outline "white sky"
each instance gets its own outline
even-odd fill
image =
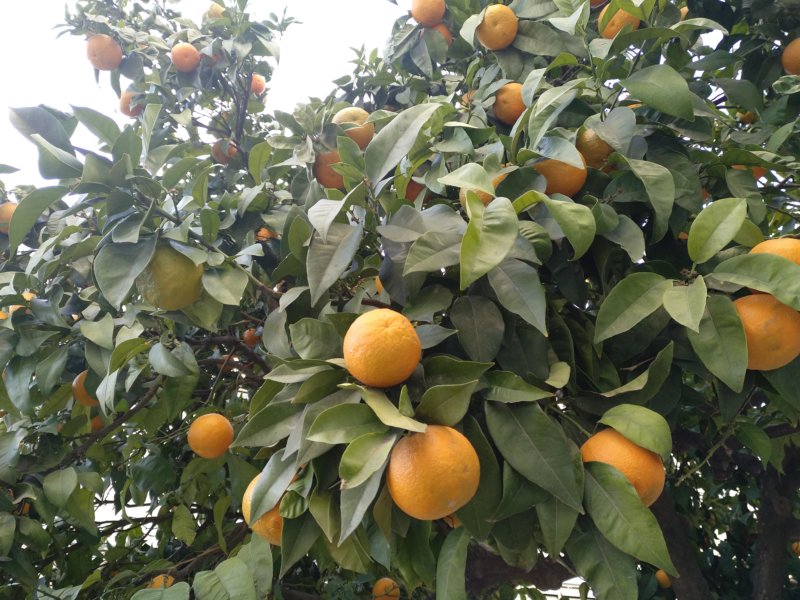
[[[46,185],[38,176],[35,146],[23,138],[8,122],[8,108],[45,104],[67,111],[71,105],[91,107],[124,123],[129,120],[118,113],[118,100],[110,85],[108,72],[101,72],[99,84],[94,81],[94,72],[85,55],[85,43],[79,36],[63,35],[57,39],[53,27],[63,22],[65,0],[4,0],[5,16],[0,21],[0,86],[0,163],[20,168],[21,172],[11,175],[0,175],[7,187],[27,183]],[[326,96],[333,88],[332,80],[351,72],[352,47],[383,48],[394,20],[408,10],[411,0],[399,0],[399,7],[385,0],[251,0],[249,10],[257,20],[272,12],[280,14],[288,4],[288,13],[303,22],[290,27],[281,44],[281,62],[268,89],[267,110],[291,111],[295,105],[311,96]],[[174,3],[175,8],[199,24],[202,13],[208,8],[211,0],[181,0]]]

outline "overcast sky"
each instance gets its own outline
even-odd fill
[[[84,39],[70,35],[56,36],[58,32],[52,28],[63,21],[65,2],[57,0],[4,0],[4,18],[0,19],[0,92],[0,163],[20,168],[22,173],[0,176],[8,187],[24,183],[45,184],[38,178],[35,147],[21,136],[8,122],[8,107],[21,107],[45,104],[67,111],[71,105],[92,107],[124,123],[128,119],[117,112],[118,100],[110,85],[108,72],[101,72],[99,84],[95,82],[93,70],[86,59]],[[249,11],[260,19],[271,12],[281,13],[288,4],[288,13],[304,22],[289,29],[281,44],[281,62],[268,91],[267,108],[290,111],[297,103],[311,96],[323,96],[332,90],[332,80],[351,71],[352,47],[382,48],[395,19],[407,11],[411,0],[399,0],[400,7],[382,0],[251,0]],[[173,5],[198,23],[211,0],[181,0]]]

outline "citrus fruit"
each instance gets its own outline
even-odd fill
[[[279,505],[280,503],[265,513],[254,523],[250,522],[251,507],[252,495],[258,480],[261,475],[260,474],[253,478],[244,493],[242,500],[242,511],[244,519],[253,532],[265,539],[271,544],[280,546],[283,526],[283,519],[279,513]]]
[[[664,570],[660,569],[656,571],[655,576],[657,582],[660,588],[665,589],[672,587],[672,583],[670,577]]]
[[[734,306],[741,320],[745,333],[748,355],[748,369],[767,371],[779,368],[786,365],[800,355],[800,313],[768,294],[755,294],[742,297],[734,301]]]
[[[384,289],[384,287],[381,281],[379,276],[375,276],[375,283],[376,289],[379,294],[383,293]]]
[[[169,575],[156,575],[150,582],[147,587],[149,589],[159,589],[168,588],[173,585],[175,580],[173,576]]]
[[[800,556],[800,541],[794,541],[791,546],[792,552],[796,555]]]
[[[590,0],[590,7],[592,8],[596,8],[600,6],[606,2],[608,0]]]
[[[788,44],[783,51],[781,57],[781,61],[784,69],[788,74],[795,75],[800,75],[800,38],[797,38]]]
[[[395,504],[409,516],[422,520],[432,520],[444,518],[466,505],[476,493],[480,478],[480,464],[476,451],[464,435],[450,427],[439,425],[428,425],[425,432],[411,434],[401,439],[393,448],[387,469],[386,479],[389,492]]]
[[[397,600],[400,595],[400,588],[396,581],[388,577],[384,577],[377,580],[373,586],[372,591],[372,596],[373,600]]]
[[[582,188],[586,181],[587,175],[587,171],[585,167],[581,169],[560,161],[552,159],[546,159],[533,165],[533,168],[539,172],[547,181],[546,194],[551,195],[557,193],[572,197]]]
[[[655,453],[639,446],[625,437],[613,428],[607,428],[591,436],[581,447],[581,454],[583,462],[602,462],[610,465],[620,470],[635,488],[645,506],[651,506],[660,495],[663,489],[665,481],[665,470],[660,457]]]
[[[104,421],[100,415],[96,415],[91,419],[90,424],[92,431],[98,431],[104,427]]]
[[[800,239],[788,238],[777,238],[763,241],[752,248],[749,252],[754,254],[763,253],[774,254],[785,258],[794,262],[800,265]]]
[[[626,25],[630,25],[633,31],[638,29],[640,25],[640,19],[623,10],[618,10],[609,21],[600,33],[605,39],[613,39]],[[603,20],[605,14],[609,8],[607,5],[601,12],[598,18],[598,27]]]
[[[341,162],[338,151],[334,150],[330,151],[317,153],[313,169],[313,173],[318,181],[323,187],[344,190],[344,181],[342,175],[332,169],[330,165]]]
[[[466,107],[470,106],[475,96],[475,90],[469,90],[461,96],[460,100],[462,105]]]
[[[362,314],[351,324],[344,338],[343,349],[346,368],[356,379],[369,386],[385,388],[393,386],[406,380],[413,373],[421,358],[421,346],[419,338],[412,324],[404,315],[389,309],[377,309]]]
[[[201,59],[201,53],[193,46],[186,42],[180,42],[173,47],[171,51],[171,60],[177,71],[188,73],[195,70],[200,63]]]
[[[752,111],[748,111],[744,112],[736,112],[736,118],[740,123],[745,124],[752,124],[758,121],[758,115]]]
[[[221,18],[225,10],[224,6],[221,5],[215,2],[212,2],[206,14],[207,14],[208,18],[215,19]]]
[[[231,159],[237,155],[238,151],[236,145],[231,141],[221,140],[217,140],[212,146],[210,154],[213,159],[219,164],[225,165],[229,164]]]
[[[251,78],[250,87],[250,92],[258,96],[262,94],[266,88],[266,80],[264,76],[260,74],[253,74]]]
[[[435,30],[440,33],[445,40],[447,45],[450,46],[453,40],[452,35],[446,25],[440,23],[429,29]]]
[[[476,30],[477,39],[482,46],[489,50],[494,51],[505,49],[512,44],[518,32],[518,18],[510,7],[500,4],[493,4],[486,9],[483,20]]]
[[[136,93],[135,91],[127,90],[121,93],[119,101],[119,109],[122,114],[129,117],[135,117],[142,113],[144,107],[140,104],[131,104]]]
[[[255,240],[262,242],[266,242],[267,240],[277,238],[278,236],[276,233],[265,227],[261,227],[255,234]]]
[[[411,16],[416,22],[424,27],[432,27],[441,22],[446,10],[445,0],[412,0],[411,7]]]
[[[88,370],[84,370],[73,379],[72,386],[72,391],[75,401],[84,406],[96,406],[99,404],[98,400],[89,393],[86,388],[85,382],[88,374]]]
[[[736,164],[731,167],[737,170],[746,170],[750,171],[752,175],[755,180],[759,180],[767,175],[767,171],[764,167],[760,166],[747,166],[739,164]]]
[[[87,57],[89,61],[95,69],[109,71],[116,69],[120,64],[122,60],[122,50],[120,46],[111,36],[104,34],[95,34],[90,37],[87,42]]]
[[[407,184],[404,198],[409,201],[414,202],[422,191],[426,189],[426,186],[417,182],[412,179]]]
[[[164,245],[158,247],[148,265],[136,280],[137,289],[145,301],[157,308],[164,310],[179,310],[186,307],[196,301],[202,293],[202,279],[203,269],[202,265],[197,265],[187,257],[170,246]]]
[[[501,87],[496,94],[493,109],[496,118],[500,121],[509,125],[513,125],[524,112],[526,108],[522,98],[522,84],[515,82],[510,82]]]
[[[577,135],[576,146],[578,150],[584,158],[586,164],[590,167],[597,169],[601,169],[605,164],[608,158],[614,151],[613,147],[605,141],[593,130],[589,128],[586,128]]]
[[[493,200],[494,196],[480,190],[472,190],[478,197],[485,206]],[[463,207],[466,207],[467,201],[467,193],[471,188],[459,188],[459,199]],[[501,182],[507,177],[508,173],[502,173],[496,177],[492,181],[495,190]]]
[[[444,520],[447,525],[454,529],[462,526],[463,524],[459,517],[455,514],[451,514],[444,517],[443,521]]]
[[[14,202],[7,202],[0,204],[0,233],[8,234],[9,226],[12,216],[18,205]]]
[[[244,344],[251,348],[255,348],[261,340],[262,336],[258,334],[257,329],[253,328],[249,328],[243,333],[242,340]]]
[[[373,137],[375,131],[373,123],[368,123],[369,112],[359,107],[349,107],[339,111],[333,116],[332,123],[339,125],[351,125],[351,127],[345,129],[345,134],[354,141],[362,149],[366,148]]]
[[[216,458],[225,454],[233,441],[234,431],[229,419],[218,413],[209,413],[196,418],[189,427],[187,438],[188,443],[193,452],[201,457],[211,459]]]
[[[687,6],[684,6],[680,8],[680,21],[681,21],[685,20],[688,14],[689,10]]]

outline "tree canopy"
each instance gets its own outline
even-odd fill
[[[335,79],[332,92],[287,112],[265,110],[265,97],[291,15],[252,20],[245,0],[213,4],[197,23],[163,0],[79,0],[61,28],[88,40],[86,67],[117,92],[126,125],[85,106],[65,112],[43,105],[11,109],[11,122],[39,151],[39,175],[53,185],[0,188],[0,574],[0,598],[278,599],[343,598],[535,598],[578,575],[599,599],[790,598],[799,593],[800,361],[800,128],[800,48],[791,44],[800,30],[798,0],[512,0],[413,0],[410,15],[395,22],[384,51],[356,50],[353,73]],[[92,148],[73,142],[77,131],[97,139]]]

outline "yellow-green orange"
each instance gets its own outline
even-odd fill
[[[136,280],[137,289],[145,301],[161,310],[179,310],[186,307],[196,301],[202,293],[202,279],[203,269],[202,265],[197,265],[187,257],[170,246],[164,245],[158,247],[153,257],[148,265]]]
[[[576,146],[588,166],[597,169],[601,169],[605,164],[609,156],[613,153],[614,149],[593,130],[587,127],[577,135]]]

